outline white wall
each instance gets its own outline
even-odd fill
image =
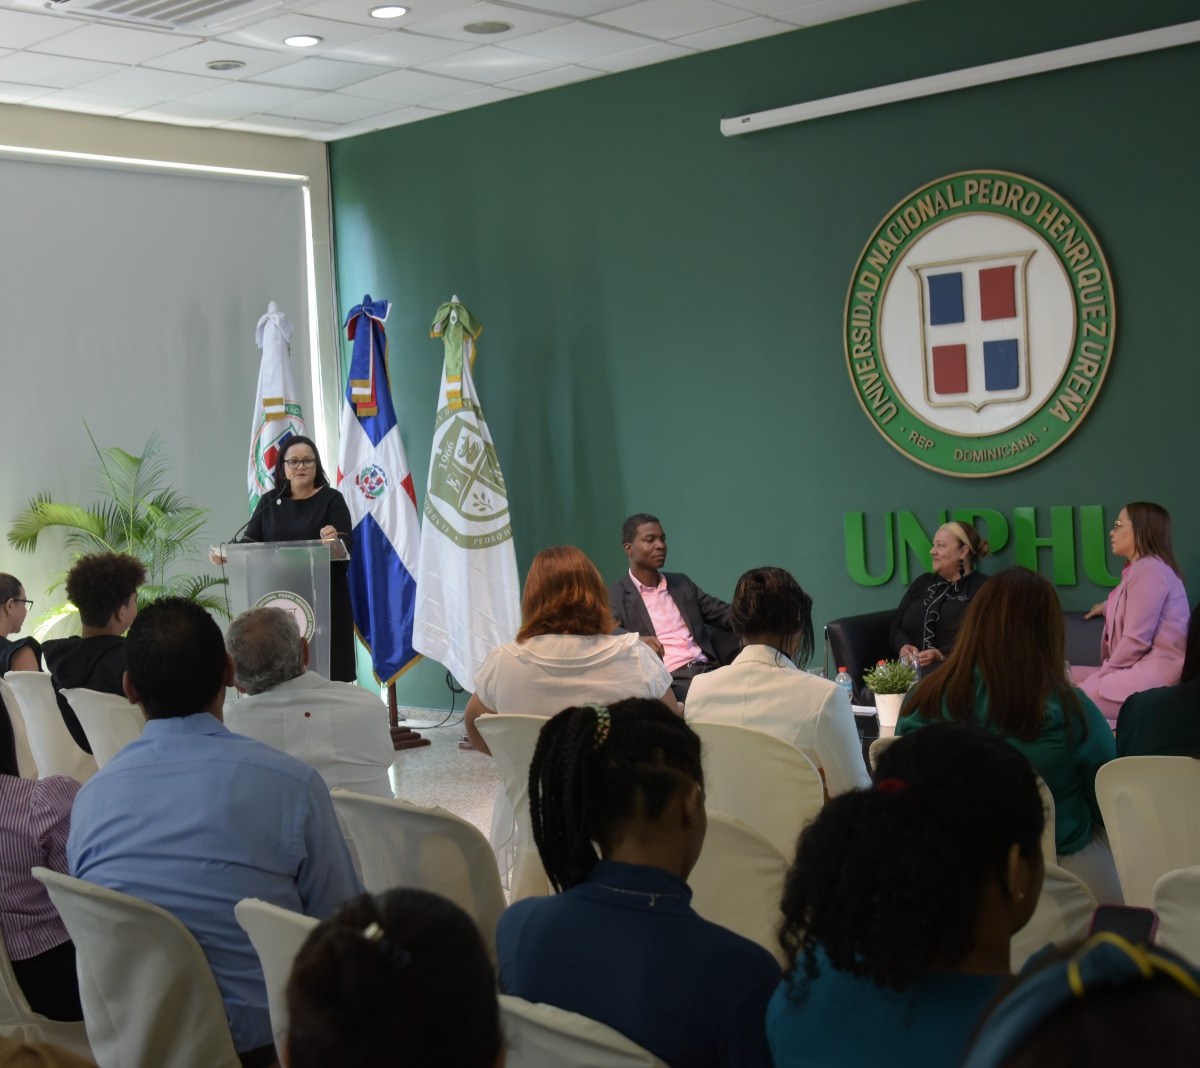
[[[311,430],[315,413],[312,390],[314,364],[327,418],[321,445],[329,467],[336,462],[339,332],[333,293],[328,182],[324,143],[181,127],[0,105],[0,147],[62,151],[302,175],[311,194],[316,286],[315,351],[310,343],[300,185],[61,163],[0,151],[0,378],[4,400],[0,410],[0,534],[35,492],[48,492],[57,500],[89,502],[91,450],[82,420],[86,418],[99,443],[138,452],[151,432],[159,433],[172,460],[173,484],[212,514],[206,540],[228,537],[246,517],[245,463],[259,357],[253,330],[269,299],[277,299],[296,326],[291,357]],[[35,617],[49,604],[44,587],[68,560],[58,537],[49,537],[33,557],[0,542],[0,570],[18,574],[37,603]],[[117,217],[132,206],[140,237]],[[158,285],[161,295],[148,303],[143,295]]]

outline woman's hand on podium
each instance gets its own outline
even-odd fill
[[[221,566],[227,564],[227,557],[223,555],[218,547],[214,546],[209,549],[209,559],[214,565]]]

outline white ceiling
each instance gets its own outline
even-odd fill
[[[0,102],[161,122],[333,140],[899,4],[907,0],[534,0],[522,3],[461,0],[412,0],[408,15],[386,22],[370,17],[369,10],[386,0],[251,0],[218,25],[159,28],[95,17],[79,8],[45,0],[0,0]],[[488,36],[467,32],[463,26],[482,21],[510,23],[512,28]],[[323,38],[317,46],[299,50],[282,44],[286,36],[304,33]],[[227,73],[206,68],[213,60],[241,60],[245,66]]]

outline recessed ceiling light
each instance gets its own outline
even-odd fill
[[[376,7],[371,9],[369,13],[372,17],[379,19],[393,19],[401,17],[408,13],[408,8],[403,6],[389,5]]]
[[[220,72],[236,70],[244,67],[246,65],[243,61],[232,59],[216,59],[206,63],[206,68],[210,70]]]
[[[293,35],[284,39],[283,43],[291,47],[300,48],[307,48],[315,46],[322,42],[322,38],[318,36],[301,34],[302,35]]]
[[[512,29],[513,25],[511,23],[500,21],[478,21],[467,24],[463,26],[464,31],[474,34],[489,35],[502,33]]]

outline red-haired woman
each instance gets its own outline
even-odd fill
[[[466,733],[477,750],[490,752],[474,724],[480,715],[500,713],[552,716],[565,708],[591,703],[609,703],[629,697],[657,698],[677,713],[679,708],[671,692],[671,678],[660,658],[633,633],[612,635],[615,626],[603,581],[593,562],[577,547],[559,546],[541,550],[533,560],[526,580],[522,602],[523,624],[514,641],[494,649],[476,674],[476,692],[468,702],[465,714]]]
[[[1104,603],[1095,605],[1086,618],[1103,614],[1105,619],[1100,668],[1093,672],[1075,671],[1076,680],[1110,722],[1115,720],[1125,699],[1134,693],[1179,683],[1184,659],[1189,615],[1187,596],[1172,548],[1170,515],[1164,507],[1150,502],[1132,502],[1122,508],[1110,534],[1112,552],[1128,560],[1120,582]]]

